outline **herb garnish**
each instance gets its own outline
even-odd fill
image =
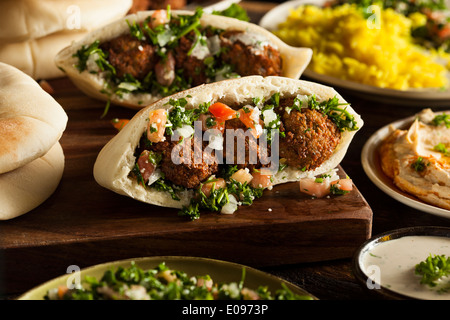
[[[215,10],[212,13],[212,14],[225,16],[235,18],[239,20],[246,21],[250,21],[250,19],[248,16],[247,12],[240,6],[236,3],[232,3],[227,9],[221,11]]]
[[[448,149],[447,148],[445,144],[444,143],[440,143],[435,146],[434,146],[433,150],[437,151],[441,153],[445,156],[450,156],[450,150]]]
[[[250,186],[247,182],[243,184],[233,179],[231,179],[227,185],[228,193],[235,195],[242,205],[251,205],[254,199],[260,198],[263,194],[263,188],[255,188]]]
[[[349,190],[344,190],[340,189],[338,184],[336,183],[330,185],[330,194],[335,195],[344,195],[350,192]]]
[[[238,170],[237,166],[227,165],[222,168],[221,173],[227,182],[226,188],[217,189],[213,186],[208,197],[201,191],[202,185],[196,190],[197,197],[193,198],[188,206],[184,206],[179,212],[179,216],[184,216],[194,220],[198,219],[200,216],[200,210],[203,209],[210,211],[220,211],[229,201],[229,195],[235,196],[240,205],[251,205],[254,199],[259,198],[263,195],[264,188],[255,188],[245,183],[243,184],[234,180],[229,178],[232,174]],[[204,183],[210,182],[209,180]]]
[[[164,178],[160,178],[152,184],[151,187],[154,188],[159,191],[164,191],[169,192],[169,193],[174,201],[175,200],[179,201],[180,199],[176,192],[181,190],[184,188],[175,185],[172,183],[163,179]]]
[[[108,71],[115,76],[116,73],[115,68],[111,65],[107,59],[107,55],[100,47],[99,49],[100,43],[97,39],[91,45],[87,46],[88,45],[84,45],[72,56],[78,58],[78,63],[74,66],[81,72],[87,69],[87,61],[91,55],[96,54],[96,58],[95,62],[101,71]],[[89,71],[92,73],[98,73],[93,71]]]
[[[437,281],[443,277],[450,275],[450,257],[446,257],[445,255],[435,255],[433,256],[430,254],[425,261],[421,262],[415,266],[415,274],[422,276],[420,283],[433,287],[437,287]]]
[[[443,114],[439,115],[436,115],[434,119],[432,120],[432,124],[436,125],[434,126],[438,126],[442,124],[443,124],[448,128],[450,128],[450,115],[448,114]]]
[[[318,110],[328,117],[334,122],[341,132],[346,130],[349,131],[353,131],[358,129],[358,127],[353,115],[351,115],[345,108],[341,108],[338,106],[344,105],[348,105],[348,103],[340,103],[338,98],[336,96],[327,100],[318,103],[316,96],[312,95],[308,102],[308,106],[313,110]]]
[[[183,216],[187,217],[191,220],[199,219],[200,215],[200,209],[205,209],[209,211],[220,211],[229,201],[227,188],[223,188],[215,189],[215,185],[211,186],[210,195],[206,196],[201,190],[203,184],[202,183],[196,191],[196,197],[192,198],[190,203],[188,206],[184,206],[179,212],[179,216]]]
[[[411,165],[412,168],[417,172],[421,172],[425,170],[426,166],[430,165],[424,161],[423,157],[421,157],[419,156]]]
[[[166,135],[172,135],[175,129],[180,128],[184,125],[188,125],[193,126],[194,122],[198,120],[201,114],[206,113],[209,111],[210,102],[208,102],[201,104],[196,108],[185,108],[188,102],[186,98],[182,98],[178,99],[170,99],[167,104],[172,106],[172,108],[168,114],[167,121],[172,125],[166,127]]]

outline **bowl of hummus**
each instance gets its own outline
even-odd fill
[[[371,180],[384,191],[398,200],[417,209],[444,216],[450,217],[450,111],[435,112],[427,108],[407,119],[396,122],[380,129],[368,140],[362,151],[362,163],[364,169]]]

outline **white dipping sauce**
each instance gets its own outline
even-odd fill
[[[395,292],[414,298],[432,300],[450,300],[450,292],[440,293],[436,289],[429,286],[420,284],[421,276],[415,274],[415,266],[426,259],[430,255],[441,255],[450,256],[450,238],[434,236],[406,236],[402,238],[381,242],[363,254],[359,261],[363,272],[369,277],[367,284],[370,289],[377,290],[376,284]],[[450,279],[447,277],[440,282],[448,283]]]

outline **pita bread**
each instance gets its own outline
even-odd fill
[[[0,62],[0,146],[0,174],[20,167],[46,154],[49,150],[60,138],[65,130],[68,118],[63,108],[30,77],[16,68]]]
[[[170,110],[171,106],[167,104],[171,99],[187,98],[188,102],[185,108],[192,108],[206,102],[214,103],[218,101],[231,105],[236,104],[243,105],[251,102],[254,97],[269,99],[274,93],[280,93],[280,97],[294,97],[299,94],[308,96],[315,95],[318,101],[322,101],[337,97],[342,104],[347,102],[332,88],[310,82],[282,77],[272,77],[250,76],[237,79],[228,80],[199,86],[162,99],[139,111],[121,131],[106,144],[100,152],[95,162],[93,171],[95,179],[100,185],[119,194],[127,196],[143,202],[160,206],[178,208],[188,205],[193,195],[193,191],[188,189],[179,195],[181,200],[173,200],[169,193],[149,188],[145,188],[134,179],[129,177],[129,173],[134,167],[136,160],[134,153],[147,126],[148,120],[149,110],[164,109]],[[288,167],[273,176],[273,185],[300,180],[301,178],[320,175],[336,168],[343,158],[353,137],[357,130],[342,132],[340,141],[331,157],[319,167],[312,171],[303,171],[292,167]],[[358,128],[363,127],[363,122],[359,115],[347,104],[346,109],[355,119]]]
[[[0,207],[0,220],[6,220],[14,218],[26,213],[37,207],[50,197],[56,189],[61,179],[64,168],[64,157],[63,150],[60,144],[56,143],[45,155],[21,167],[6,173],[0,174]]]
[[[0,5],[0,43],[17,42],[43,37],[53,33],[64,31],[86,31],[94,29],[111,22],[125,15],[131,7],[133,0],[1,0]]]
[[[125,33],[129,33],[129,29],[128,22],[134,22],[139,23],[143,21],[155,11],[143,11],[135,14],[131,14],[108,25],[91,32],[81,40],[64,49],[56,56],[55,61],[56,65],[61,68],[84,93],[94,98],[111,102],[118,105],[138,109],[158,100],[162,96],[153,96],[150,94],[125,94],[121,96],[105,93],[105,79],[99,74],[94,74],[87,71],[80,72],[75,66],[78,61],[73,55],[84,45],[90,45],[97,39],[100,43],[111,40]],[[279,49],[283,61],[282,72],[282,76],[295,79],[298,79],[310,61],[312,56],[312,50],[308,48],[304,48],[292,47],[286,44],[270,32],[254,24],[227,17],[207,14],[203,14],[200,20],[201,26],[212,26],[219,29],[225,30],[229,29],[255,33],[265,37],[268,41]],[[171,10],[171,14],[175,17],[179,15],[189,15],[194,13],[190,11],[176,10]]]
[[[58,52],[74,41],[81,39],[87,33],[82,31],[72,32],[63,31],[46,36],[41,38],[28,40],[20,42],[8,43],[0,45],[0,61],[13,66],[35,79],[49,79],[66,76],[61,70],[57,68],[54,62],[54,58]]]

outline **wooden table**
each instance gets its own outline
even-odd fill
[[[373,214],[370,232],[374,235],[390,230],[412,226],[450,226],[450,220],[419,211],[402,204],[388,196],[380,190],[368,179],[361,165],[361,150],[369,136],[382,126],[397,120],[410,116],[418,110],[417,108],[380,103],[358,97],[350,92],[339,91],[365,121],[364,126],[355,137],[341,165],[345,172],[350,176],[370,207]],[[99,118],[103,111],[104,103],[87,98],[77,91],[68,79],[57,79],[50,82],[55,91],[54,97],[59,101],[63,102],[70,119],[67,131],[61,141],[68,159],[63,179],[67,182],[44,205],[43,211],[51,211],[59,193],[66,193],[71,186],[67,181],[77,180],[87,184],[92,182],[92,167],[97,153],[113,134],[112,129],[105,124],[108,120]],[[280,265],[260,267],[260,269],[297,284],[320,299],[327,300],[343,300],[380,299],[381,297],[361,286],[352,274],[351,258],[348,254],[345,258],[338,257],[325,261],[298,263],[293,264],[288,261]],[[112,216],[108,216],[108,209],[101,212],[91,212],[92,208],[88,207],[81,197],[77,205],[80,215],[68,220],[62,213],[60,218],[56,217],[56,224],[61,228],[57,234],[44,226],[37,228],[41,236],[48,241],[47,251],[36,251],[32,248],[21,247],[22,252],[38,261],[41,254],[44,258],[39,267],[47,266],[45,259],[59,258],[68,261],[73,258],[76,262],[83,256],[95,262],[98,242],[88,241],[72,246],[73,250],[69,252],[59,251],[57,247],[52,249],[52,242],[58,237],[70,245],[70,233],[84,236],[83,228],[90,215],[102,215],[110,220],[116,218],[115,223],[118,241],[127,241],[127,223],[117,211],[126,210],[127,205],[134,203],[132,199],[111,200],[109,191],[99,188],[94,195],[85,192],[86,197],[95,197],[109,209]],[[27,269],[32,275],[33,265],[28,265],[13,282],[0,276],[0,296],[7,299],[13,298],[35,285],[37,280],[27,276]],[[14,251],[14,240],[18,245],[27,242],[24,238],[29,230],[36,227],[38,217],[32,214],[1,224],[0,229],[9,230],[17,224],[16,240],[9,239],[8,249],[3,251],[7,260],[9,250]],[[274,5],[273,3],[243,2],[242,4],[248,11],[253,22],[258,22],[262,15]],[[110,110],[109,117],[129,118],[135,112],[124,108],[114,107]],[[100,243],[117,256],[127,257],[126,247],[115,248],[115,241]],[[98,234],[112,232],[103,229],[100,221],[98,227]],[[2,281],[8,284],[8,291],[2,291]],[[136,214],[133,219],[138,222],[143,218]],[[159,239],[161,244],[165,241],[170,241],[170,237]],[[62,235],[66,229],[68,235],[67,239]],[[2,266],[0,262],[0,275],[2,274]],[[145,246],[144,239],[140,243]],[[364,240],[360,239],[356,246]],[[50,270],[53,266],[47,265]],[[102,257],[98,257],[100,263]]]

